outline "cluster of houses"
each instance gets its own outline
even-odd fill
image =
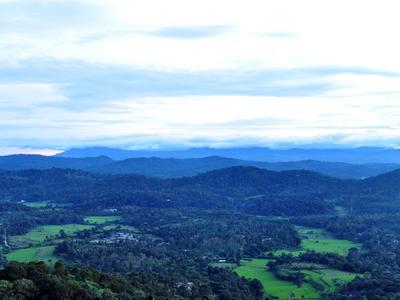
[[[121,232],[117,232],[106,238],[95,239],[91,240],[90,243],[99,244],[114,244],[127,241],[133,241],[137,242],[140,240],[132,234],[131,233]]]

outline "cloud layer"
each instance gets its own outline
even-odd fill
[[[396,13],[400,5],[395,1],[337,1],[328,3],[315,0],[297,1],[212,1],[172,0],[167,2],[152,0],[139,2],[123,0],[97,1],[0,0],[0,146],[2,153],[21,148],[63,149],[74,146],[105,145],[133,148],[175,146],[229,146],[233,145],[300,146],[305,144],[358,146],[365,145],[398,146],[400,139],[400,62],[397,58],[400,44],[395,37],[400,24]]]

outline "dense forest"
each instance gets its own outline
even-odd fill
[[[309,286],[320,298],[335,299],[396,299],[400,294],[400,236],[399,217],[400,175],[397,171],[362,180],[343,180],[304,170],[276,172],[250,167],[232,167],[183,178],[164,179],[133,175],[118,175],[98,174],[68,169],[4,171],[0,173],[0,226],[5,235],[0,264],[6,267],[0,273],[0,294],[5,299],[144,299],[150,294],[159,299],[200,299],[204,296],[214,299],[263,299],[271,296],[259,280],[241,277],[233,270],[247,260],[256,259],[267,260],[262,268],[283,282],[292,282],[295,287]],[[344,253],[327,252],[318,248],[324,245],[324,236],[316,237],[314,249],[304,248],[304,242],[311,237],[304,236],[298,228],[316,228],[329,234],[329,238],[352,243]],[[327,290],[325,281],[312,280],[307,274],[319,274],[320,270],[327,270],[336,274],[350,274],[349,279]],[[34,255],[48,264],[33,262],[27,264],[12,262],[14,257],[26,257],[17,251],[34,251]],[[40,258],[42,249],[52,249],[44,259]],[[69,231],[72,226],[78,226],[77,231]],[[103,221],[91,223],[90,218]]]
[[[128,205],[147,207],[180,207],[221,208],[250,213],[257,211],[264,215],[303,215],[327,213],[333,209],[333,203],[349,208],[351,211],[392,212],[399,209],[398,200],[400,196],[400,171],[395,171],[363,180],[342,180],[309,171],[287,171],[277,172],[248,167],[233,167],[212,171],[195,176],[176,179],[160,179],[135,175],[101,175],[76,170],[60,169],[11,171],[0,172],[0,191],[3,201],[34,200],[38,199],[59,202],[68,202],[83,207],[114,207]]]

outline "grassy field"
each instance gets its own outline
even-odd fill
[[[90,225],[74,224],[68,224],[64,225],[46,225],[37,227],[31,230],[24,235],[13,236],[9,238],[12,245],[21,246],[32,244],[35,245],[39,244],[43,242],[49,238],[54,238],[62,229],[67,235],[71,235],[79,231],[93,228],[94,226]]]
[[[295,283],[278,279],[273,273],[267,270],[266,265],[269,260],[267,259],[253,259],[249,260],[242,260],[240,266],[234,269],[237,274],[244,277],[252,279],[254,278],[259,280],[262,284],[266,295],[277,297],[280,299],[287,299],[290,294],[296,299],[305,298],[319,298],[321,292],[332,292],[339,286],[353,280],[358,274],[337,270],[321,265],[302,263],[302,266],[300,270],[305,276],[305,281],[300,288]],[[312,286],[312,282],[318,283],[321,287],[321,291]],[[216,267],[223,267],[220,263]],[[232,267],[231,264],[227,264],[227,267]]]
[[[6,255],[7,260],[10,261],[15,261],[26,262],[38,260],[45,261],[49,263],[53,263],[57,261],[57,259],[54,255],[53,253],[55,246],[46,246],[42,247],[35,247],[20,249],[13,251]]]
[[[254,278],[259,280],[262,284],[264,288],[265,293],[272,296],[277,297],[280,299],[287,299],[290,294],[293,294],[295,298],[300,298],[303,296],[306,298],[319,298],[320,295],[310,284],[306,283],[299,287],[295,284],[293,282],[280,280],[271,272],[266,269],[265,267],[269,260],[267,259],[254,259],[250,260],[241,260],[241,266],[235,269],[236,273],[241,276],[252,279]]]
[[[302,270],[302,273],[305,274],[307,279],[318,283],[324,286],[325,291],[329,292],[333,292],[337,287],[350,281],[354,279],[358,275],[354,273],[344,272],[339,270],[328,268],[319,268],[315,270]]]
[[[296,227],[302,239],[301,246],[304,250],[313,250],[317,252],[336,253],[340,255],[346,256],[350,248],[360,248],[362,244],[358,244],[348,240],[342,240],[333,238],[330,234],[325,231],[321,229],[310,228],[302,227]]]
[[[86,223],[93,224],[101,224],[118,221],[122,219],[120,216],[88,216],[84,219]]]
[[[296,228],[299,234],[302,239],[300,249],[292,250],[278,250],[271,252],[277,256],[284,254],[291,254],[295,256],[299,255],[307,250],[310,250],[321,253],[336,253],[340,255],[346,256],[350,248],[360,248],[362,244],[355,243],[351,241],[347,240],[342,240],[333,238],[329,233],[322,229],[314,228],[309,228],[297,226]]]
[[[24,205],[25,205],[32,208],[41,208],[46,207],[49,203],[49,201],[37,201],[35,202],[25,202]]]
[[[309,266],[305,265],[298,268],[305,276],[305,282],[300,288],[292,282],[280,280],[273,273],[268,271],[265,267],[269,260],[267,259],[253,259],[251,260],[242,260],[240,266],[235,269],[236,273],[247,278],[256,278],[261,282],[267,295],[278,297],[280,299],[287,299],[290,294],[297,299],[303,296],[306,298],[318,298],[321,292],[332,292],[337,286],[350,281],[358,274],[344,272],[324,266]],[[360,248],[362,245],[346,240],[341,240],[333,238],[329,233],[321,229],[301,227],[296,227],[302,240],[299,249],[291,250],[278,250],[271,252],[276,256],[284,254],[291,254],[295,256],[299,255],[307,250],[311,250],[322,253],[336,253],[340,255],[347,255],[350,248]],[[310,284],[314,282],[321,286],[321,290],[318,290]]]

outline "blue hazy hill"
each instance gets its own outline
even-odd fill
[[[89,148],[74,148],[58,154],[59,157],[70,157],[77,158],[106,156],[116,160],[143,157],[176,158],[201,158],[215,156],[245,160],[256,161],[281,162],[311,160],[333,162],[340,162],[357,164],[374,163],[400,163],[400,149],[390,148],[368,147],[355,148],[309,149],[302,148],[286,149],[274,149],[262,147],[222,148],[196,148],[181,150],[130,150],[102,147],[91,147]]]

